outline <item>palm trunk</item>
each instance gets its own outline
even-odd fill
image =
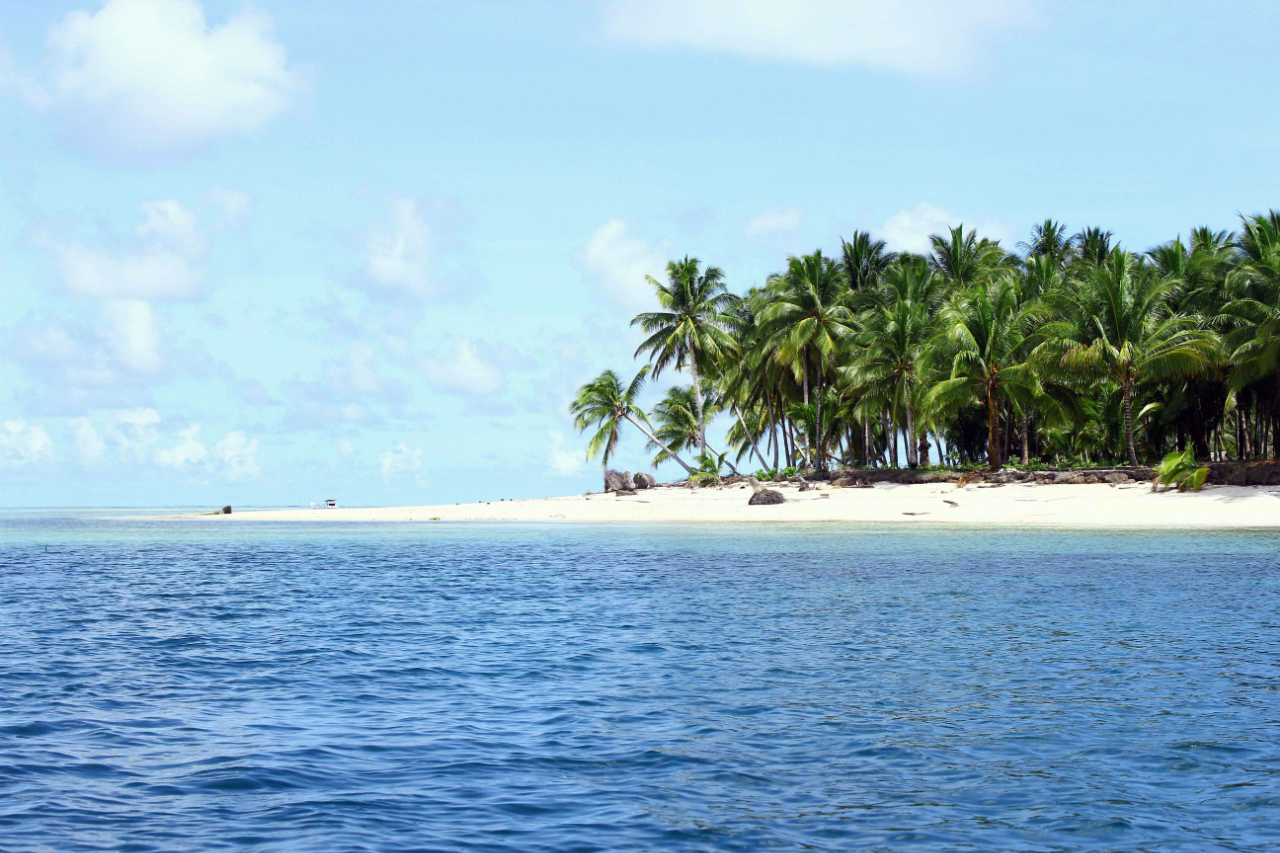
[[[757,458],[760,462],[763,469],[767,469],[768,466],[760,452],[755,439],[752,435],[740,413],[735,405],[730,407],[737,418]]]
[[[695,400],[698,423],[698,438],[701,451],[705,455],[707,448],[705,434],[705,425],[703,401],[700,389],[700,382],[696,362],[696,358],[691,339],[686,336],[686,345],[689,351],[689,364]]]
[[[996,393],[995,388],[989,385],[987,390],[989,423],[988,448],[988,469],[993,472],[1001,469],[1000,455],[999,418]]]
[[[818,470],[825,470],[824,435],[821,415],[823,398],[821,376],[820,370],[815,387],[816,393],[815,426],[815,465]]]
[[[1029,414],[1024,414],[1022,420],[1022,432],[1021,441],[1022,445],[1021,464],[1025,467],[1029,465],[1029,457],[1030,453],[1029,440]]]
[[[625,415],[626,420],[638,429],[651,441],[658,446],[666,453],[668,457],[675,461],[691,475],[695,471],[687,464],[673,451],[668,446],[662,442],[640,422],[629,415]]]
[[[736,467],[726,454],[725,456],[724,463],[733,471],[734,475],[740,476],[741,472]],[[708,444],[707,446],[709,453],[718,460],[721,454],[712,446]]]
[[[890,418],[891,423],[892,441],[892,464],[895,469],[900,468],[899,449],[899,428],[895,412]]]
[[[918,467],[918,462],[915,432],[915,426],[913,409],[909,401],[906,403],[906,428],[905,443],[908,467],[913,468]]]
[[[770,395],[768,400],[769,410],[769,415],[771,426],[773,450],[773,463],[772,470],[777,471],[779,468],[779,446],[778,427],[773,405],[772,395]]]
[[[863,430],[864,434],[863,443],[862,463],[864,468],[869,468],[871,464],[871,456],[872,434],[871,423],[869,418],[865,418],[863,422]]]
[[[1139,465],[1135,446],[1132,416],[1131,386],[1130,381],[1125,379],[1123,389],[1123,409],[1124,413],[1128,460],[1129,465],[1135,467]]]

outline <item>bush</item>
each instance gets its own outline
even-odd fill
[[[767,482],[772,480],[777,476],[778,472],[775,470],[766,471],[762,469],[757,471],[754,475],[756,479],[762,482]]]
[[[793,466],[788,466],[779,473],[782,478],[789,478],[796,475],[797,469]]]
[[[1156,468],[1157,483],[1169,487],[1176,486],[1178,492],[1184,492],[1189,488],[1194,491],[1201,491],[1209,473],[1209,468],[1204,466],[1197,467],[1192,448],[1183,451],[1170,453]]]

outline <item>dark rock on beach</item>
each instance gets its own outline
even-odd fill
[[[607,469],[604,474],[604,492],[619,491],[635,491],[635,482],[630,472],[619,472],[611,469]]]
[[[656,487],[656,478],[649,474],[641,472],[634,475],[634,485],[637,490],[650,489]]]

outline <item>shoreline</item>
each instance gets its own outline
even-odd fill
[[[185,519],[210,521],[345,522],[515,521],[527,522],[690,523],[820,522],[929,525],[934,526],[990,526],[1122,528],[1280,529],[1280,486],[1207,486],[1202,492],[1152,492],[1149,483],[1109,484],[979,484],[958,488],[948,483],[912,484],[878,484],[868,488],[835,488],[824,482],[803,493],[793,484],[768,484],[785,494],[786,504],[749,507],[750,489],[744,485],[695,489],[662,486],[621,497],[607,493],[460,504],[387,507],[257,510],[220,515],[181,516]]]

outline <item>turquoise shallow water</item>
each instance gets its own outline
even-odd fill
[[[110,515],[23,512],[0,515],[0,851],[497,851],[760,850],[1268,851],[1280,846],[1280,537],[1267,533],[1109,533],[796,527],[194,524]]]

